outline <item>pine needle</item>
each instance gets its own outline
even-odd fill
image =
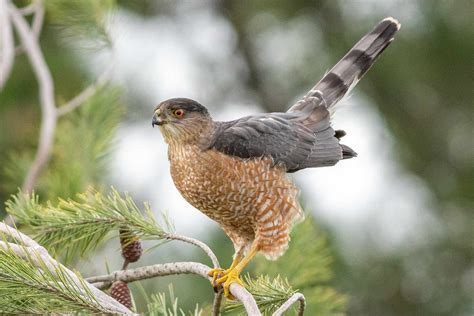
[[[174,289],[171,283],[169,286],[169,301],[170,305],[168,305],[167,297],[165,293],[151,294],[151,301],[147,305],[147,311],[146,315],[153,316],[187,316],[185,315],[194,316],[201,316],[203,312],[197,303],[194,310],[187,313],[184,312],[182,308],[179,307],[178,302],[178,298],[174,296]]]
[[[51,252],[57,255],[64,255],[67,262],[78,256],[83,256],[94,249],[103,241],[112,235],[108,234],[113,231],[126,230],[128,234],[137,236],[143,239],[157,239],[165,242],[169,232],[174,229],[166,219],[164,227],[157,222],[147,204],[144,205],[143,213],[128,194],[121,195],[113,188],[107,196],[91,189],[82,194],[78,194],[76,199],[60,200],[56,206],[49,202],[44,206],[39,203],[38,196],[34,194],[30,195],[20,192],[12,197],[6,204],[7,212],[14,216],[22,224],[26,225],[33,230],[34,238]]]
[[[261,312],[265,315],[270,315],[292,296],[296,291],[289,285],[288,280],[278,276],[274,278],[271,278],[267,275],[260,275],[257,279],[253,279],[247,274],[243,279],[246,288],[253,296]],[[244,313],[245,309],[241,303],[237,301],[230,301],[226,307],[226,311],[234,311]]]
[[[25,257],[21,257],[10,247],[0,248],[0,313],[47,313],[53,310],[58,313],[67,312],[76,312],[85,311],[97,313],[102,313],[109,311],[104,309],[87,287],[84,280],[79,276],[77,277],[83,285],[79,287],[64,269],[62,266],[56,266],[52,272],[48,266],[42,259],[41,255],[35,251],[22,246],[21,247],[29,254]],[[0,240],[7,241],[6,235],[0,234]]]
[[[51,23],[61,29],[65,37],[75,41],[83,39],[90,42],[92,40],[95,42],[89,44],[90,48],[100,48],[110,45],[110,40],[107,33],[107,19],[109,14],[115,3],[113,0],[103,0],[99,1],[93,0],[69,1],[55,0],[48,0],[45,4],[51,19]]]

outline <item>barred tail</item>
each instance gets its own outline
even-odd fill
[[[351,90],[374,63],[378,57],[393,40],[396,33],[400,28],[400,23],[395,19],[391,17],[387,17],[379,23],[372,31],[367,34],[338,62],[315,86],[307,95],[308,98],[320,92],[324,98],[327,108],[330,108],[340,100]]]

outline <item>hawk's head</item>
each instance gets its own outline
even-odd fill
[[[162,102],[155,108],[152,120],[152,126],[158,125],[167,143],[174,142],[183,143],[198,140],[203,132],[207,132],[207,130],[212,124],[212,120],[207,109],[196,101],[184,98],[174,98]]]

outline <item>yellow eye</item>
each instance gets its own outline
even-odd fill
[[[174,116],[178,118],[182,118],[184,115],[184,110],[180,109],[175,110],[173,112]]]

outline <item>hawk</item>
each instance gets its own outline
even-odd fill
[[[218,223],[231,240],[236,251],[229,269],[213,269],[209,272],[214,286],[223,286],[225,297],[232,298],[228,288],[233,281],[242,284],[239,275],[255,254],[260,253],[273,261],[283,254],[288,247],[290,231],[294,223],[303,219],[303,213],[298,201],[298,190],[286,175],[307,168],[335,165],[338,161],[356,156],[355,150],[339,142],[346,132],[331,128],[331,114],[335,104],[349,92],[374,63],[377,58],[392,41],[400,26],[397,20],[389,17],[378,23],[372,31],[367,34],[300,100],[286,112],[267,113],[243,117],[232,121],[214,121],[206,108],[194,100],[183,98],[175,98],[164,101],[156,107],[152,120],[152,126],[158,125],[167,144],[171,175],[175,185],[185,199],[196,208]]]

